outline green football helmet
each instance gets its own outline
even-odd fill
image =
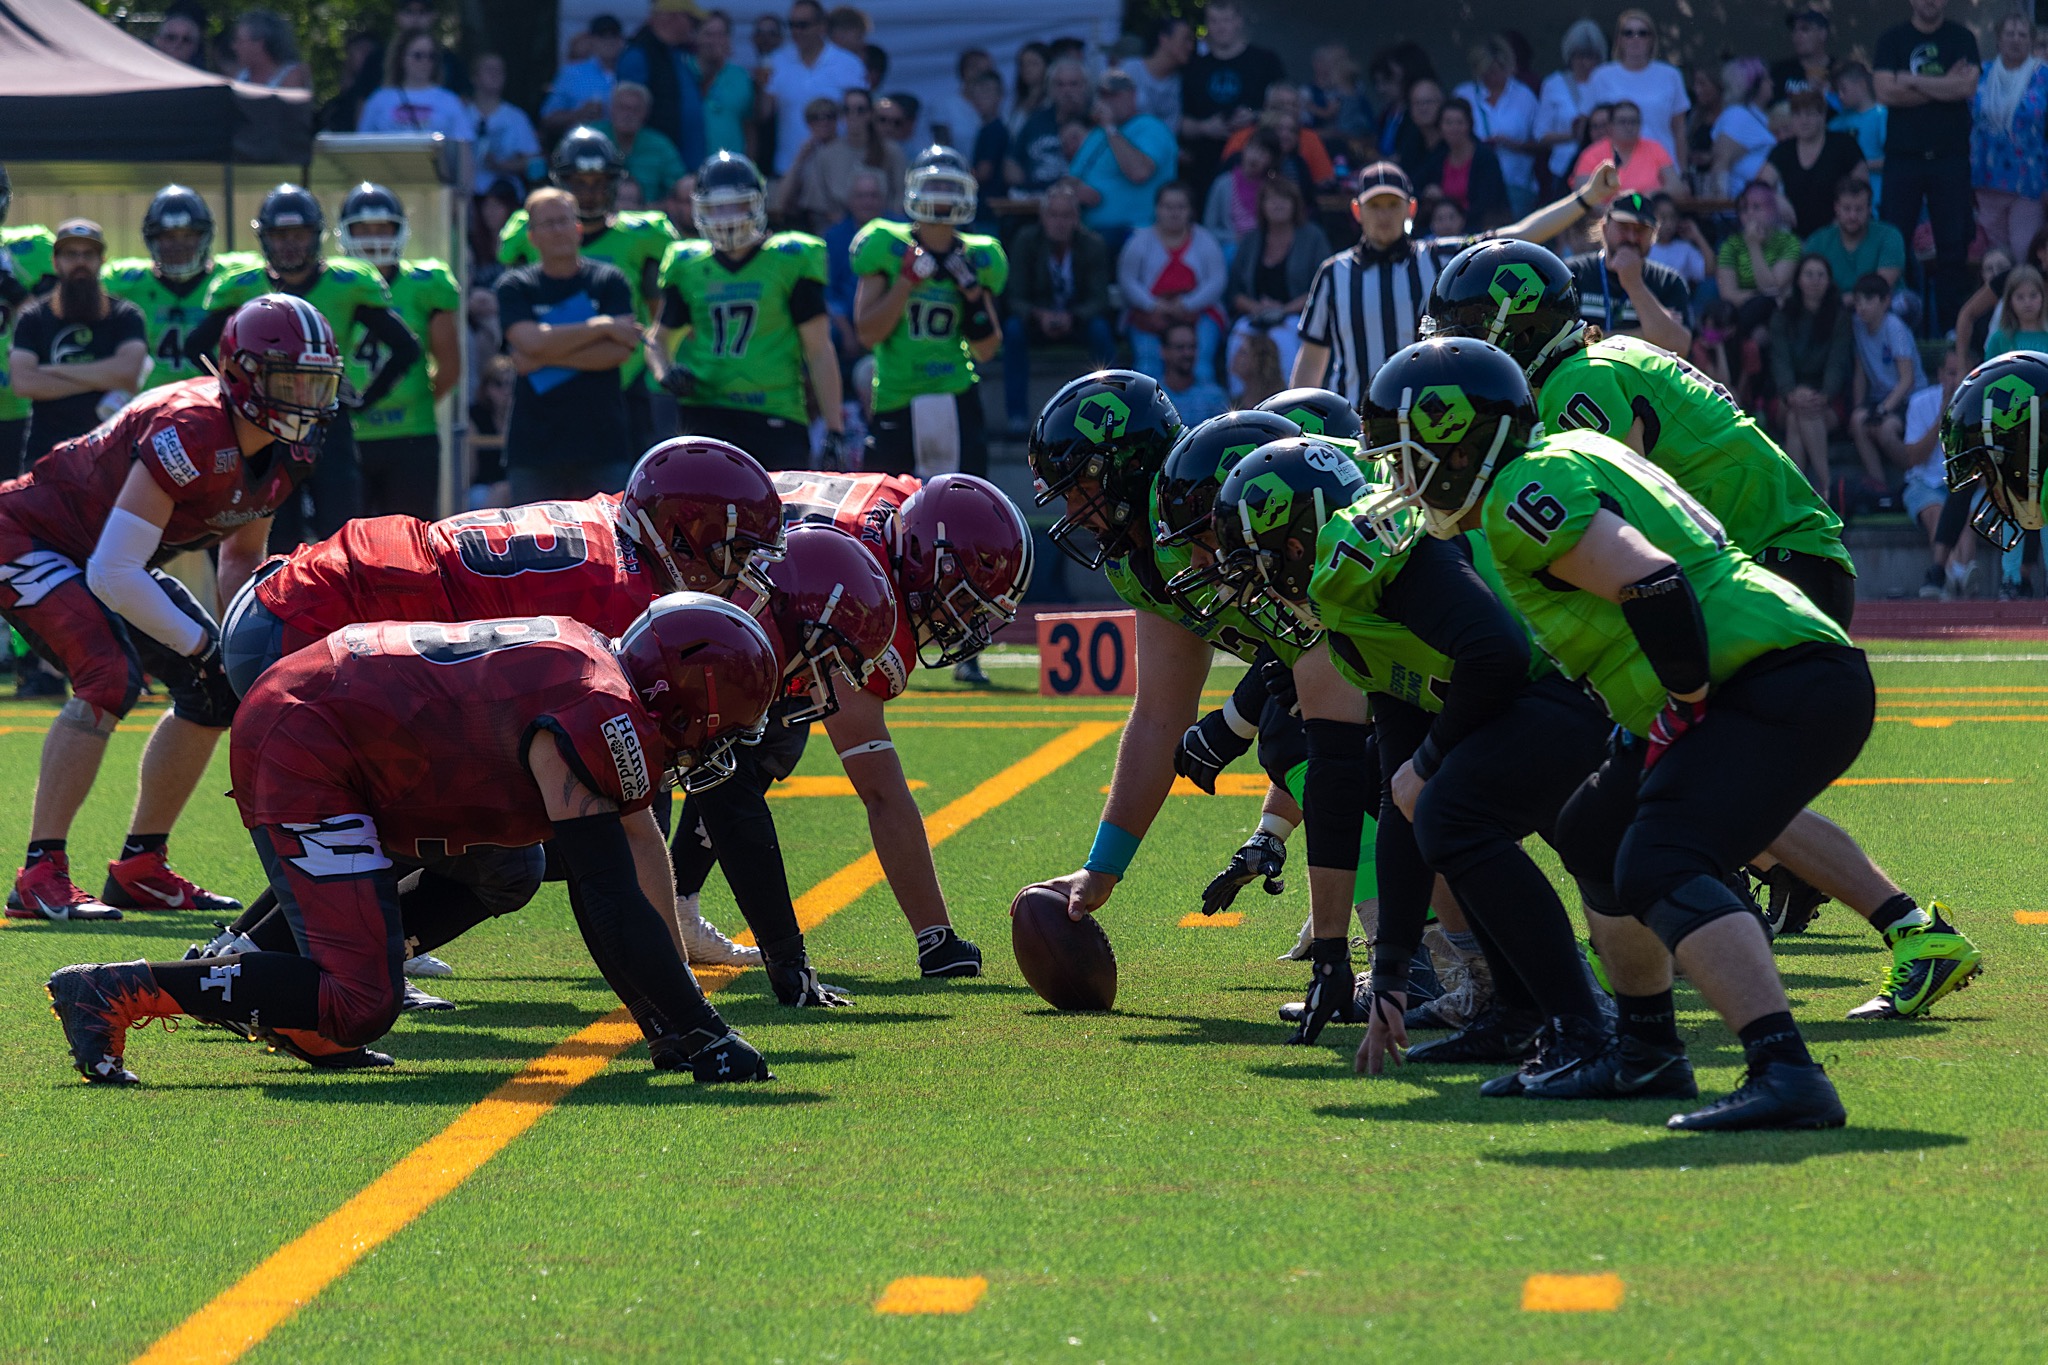
[[[1043,507],[1079,492],[1084,500],[1070,503],[1048,533],[1067,556],[1091,571],[1126,555],[1144,541],[1152,482],[1183,429],[1171,400],[1155,380],[1136,371],[1111,369],[1094,372],[1069,382],[1046,404],[1031,433],[1025,455],[1034,479],[1035,505]]]
[[[1316,540],[1325,523],[1362,496],[1367,482],[1349,453],[1317,437],[1289,437],[1268,443],[1242,458],[1234,467],[1216,495],[1213,513],[1219,566],[1241,610],[1261,630],[1304,649],[1316,640],[1322,628],[1307,594],[1316,565]]]
[[[1981,483],[1987,496],[1971,522],[1980,535],[2003,551],[2019,543],[2023,532],[2043,528],[2043,400],[2048,394],[2048,353],[2022,350],[2005,353],[1976,367],[1964,379],[1949,402],[1940,430],[1948,488],[1959,493]]]
[[[1257,405],[1257,410],[1286,417],[1301,429],[1301,434],[1349,440],[1360,439],[1362,425],[1355,408],[1340,395],[1327,389],[1304,387],[1284,390]]]
[[[1365,423],[1366,457],[1384,462],[1392,489],[1383,511],[1419,505],[1428,534],[1445,539],[1458,536],[1461,519],[1479,502],[1500,467],[1523,453],[1535,438],[1540,418],[1525,372],[1508,353],[1482,340],[1437,336],[1408,346],[1390,358],[1375,376],[1360,411]]]
[[[1547,248],[1531,242],[1506,238],[1481,241],[1464,249],[1445,266],[1433,283],[1423,330],[1425,336],[1474,338],[1494,344],[1509,353],[1533,381],[1556,358],[1578,346],[1585,331],[1576,281],[1567,265]]]

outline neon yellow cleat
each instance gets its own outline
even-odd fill
[[[1931,923],[1898,925],[1884,934],[1894,958],[1879,996],[1848,1013],[1849,1019],[1870,1020],[1924,1017],[1936,1002],[1965,986],[1981,972],[1982,951],[1947,920],[1947,907],[1937,901],[1931,905]]]

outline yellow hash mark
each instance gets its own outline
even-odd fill
[[[2010,785],[2014,779],[2005,778],[1932,777],[1928,778],[1895,777],[1867,777],[1863,778],[1838,778],[1830,785],[1839,786],[1910,786],[1933,785]]]
[[[1270,789],[1269,779],[1263,774],[1223,773],[1216,782],[1216,795],[1234,797],[1264,797]],[[1207,794],[1187,777],[1176,777],[1169,791],[1170,796],[1202,796]],[[1100,788],[1101,793],[1109,793],[1110,787],[1106,785]]]
[[[1621,1278],[1614,1274],[1578,1275],[1536,1274],[1528,1277],[1523,1287],[1521,1310],[1531,1312],[1610,1312],[1618,1309],[1624,1299],[1625,1287]]]
[[[1932,688],[1879,687],[1874,690],[1880,695],[1894,694],[1945,695],[2033,693],[2048,693],[2048,687],[2023,686],[2003,687],[1980,686],[1974,687]]]
[[[617,1055],[642,1037],[624,1008],[604,1016],[539,1057],[319,1223],[276,1252],[137,1357],[137,1365],[235,1361],[311,1301],[362,1258],[455,1188],[549,1111],[572,1089],[595,1076]],[[1077,725],[928,817],[925,826],[934,845],[1053,772],[1119,727],[1098,721]],[[807,931],[884,880],[878,860],[872,850],[812,888],[796,902],[799,924]],[[733,981],[738,970],[711,968],[697,974],[708,995]]]
[[[1220,911],[1212,915],[1205,915],[1198,911],[1190,912],[1178,921],[1178,927],[1187,928],[1220,927],[1239,927],[1243,921],[1243,913],[1235,911]]]
[[[2048,911],[2016,911],[2012,913],[2016,922],[2022,925],[2048,925]]]
[[[915,1276],[896,1279],[889,1284],[873,1307],[877,1314],[907,1315],[960,1314],[970,1311],[987,1291],[988,1283],[984,1277],[946,1277]]]
[[[771,799],[819,798],[830,797],[851,797],[857,794],[850,780],[843,776],[797,776],[783,779],[771,786],[766,795]],[[923,780],[907,779],[907,785],[913,790],[925,788],[927,784]]]
[[[1875,717],[1878,722],[1905,722],[1917,728],[1947,728],[1958,723],[2048,723],[2048,714],[2030,715],[1936,717],[1881,714]]]

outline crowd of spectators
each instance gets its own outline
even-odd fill
[[[824,237],[833,274],[827,296],[848,377],[859,357],[847,244],[867,220],[900,215],[906,164],[933,140],[959,148],[982,187],[973,230],[1001,237],[1012,261],[1002,314],[1005,426],[1017,434],[1032,416],[1031,356],[1064,347],[1082,364],[1123,356],[1164,381],[1188,414],[1244,401],[1297,375],[1301,319],[1320,263],[1358,240],[1358,171],[1391,162],[1414,189],[1413,237],[1453,238],[1502,228],[1582,188],[1608,163],[1636,205],[1558,243],[1580,273],[1587,321],[1665,344],[1726,385],[1845,511],[1914,507],[1927,436],[1912,417],[1917,395],[1938,390],[1944,344],[1965,367],[2002,349],[2048,343],[2041,276],[2048,259],[2048,75],[2041,30],[2017,7],[1980,34],[1949,16],[1946,0],[1884,0],[1899,11],[1868,51],[1840,51],[1825,8],[1791,11],[1779,50],[1674,62],[1712,47],[1635,7],[1570,23],[1550,63],[1513,30],[1481,36],[1446,70],[1422,43],[1394,41],[1361,63],[1343,43],[1318,45],[1301,72],[1255,41],[1241,0],[1213,0],[1196,20],[1170,16],[1105,52],[1064,36],[1024,44],[1006,65],[979,47],[958,54],[955,88],[929,103],[888,84],[888,39],[860,9],[805,0],[746,19],[687,0],[656,0],[637,31],[601,14],[572,43],[545,94],[529,112],[506,100],[503,58],[456,42],[454,16],[430,0],[403,0],[390,33],[353,35],[343,48],[342,89],[320,92],[319,123],[330,130],[438,132],[461,149],[471,203],[476,428],[502,427],[498,326],[486,297],[498,271],[497,234],[545,173],[547,148],[578,125],[604,131],[626,159],[620,207],[656,210],[689,236],[691,171],[719,150],[751,155],[770,178],[774,222]],[[288,24],[252,9],[215,32],[199,10],[174,6],[153,36],[164,53],[265,85],[308,87],[311,75]]]

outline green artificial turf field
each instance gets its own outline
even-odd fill
[[[1881,646],[1881,722],[1853,777],[1969,781],[1837,788],[1823,802],[1910,891],[1944,899],[1986,952],[1986,976],[1923,1022],[1852,1026],[1842,1014],[1871,995],[1886,962],[1874,936],[1839,906],[1778,952],[1799,1019],[1841,1088],[1852,1126],[1820,1135],[1678,1136],[1660,1128],[1672,1104],[1584,1105],[1479,1099],[1480,1070],[1413,1069],[1370,1082],[1350,1074],[1357,1029],[1333,1025],[1318,1048],[1283,1050],[1273,1007],[1300,994],[1302,968],[1275,962],[1305,915],[1305,877],[1278,899],[1247,891],[1240,927],[1180,927],[1204,883],[1255,821],[1254,799],[1174,797],[1103,919],[1122,963],[1115,1015],[1055,1016],[1025,988],[1010,956],[1005,907],[1020,884],[1073,868],[1087,850],[1115,750],[1112,734],[954,834],[937,852],[957,922],[988,951],[987,977],[953,985],[918,981],[911,936],[883,886],[868,890],[810,933],[813,960],[857,1007],[801,1016],[777,1008],[754,972],[716,997],[780,1074],[771,1086],[716,1090],[654,1073],[634,1046],[252,1346],[247,1360],[817,1360],[2024,1361],[2048,1357],[2043,995],[2048,928],[2016,923],[2015,911],[2048,910],[2040,874],[2048,670],[2043,645]],[[447,949],[459,1013],[402,1021],[384,1045],[400,1059],[392,1072],[325,1076],[211,1029],[131,1034],[132,1091],[89,1090],[69,1069],[41,980],[70,961],[173,956],[208,930],[200,914],[133,915],[120,925],[20,925],[0,931],[0,1361],[120,1362],[137,1356],[613,1003],[584,956],[557,887]],[[994,693],[920,692],[891,708],[904,761],[930,813],[1084,722],[1118,718],[1117,701],[1042,702],[1013,667]],[[778,803],[784,846],[799,893],[867,851],[858,801],[815,795]],[[225,799],[225,753],[172,848],[185,873],[247,897],[256,865]],[[90,889],[120,835],[150,714],[123,728],[71,847]],[[18,863],[46,703],[0,707],[0,852]],[[890,1282],[908,1276],[985,1277],[986,1291],[966,1314],[903,1317],[874,1311]],[[1523,1312],[1532,1274],[1619,1276],[1625,1297],[1613,1312]],[[1681,987],[1681,1019],[1707,1094],[1731,1087],[1740,1061],[1734,1042]],[[180,1341],[226,1339],[233,1324],[201,1318]],[[832,754],[815,743],[799,775],[833,776]],[[718,882],[711,917],[740,928]],[[301,1296],[286,1272],[258,1293]]]

